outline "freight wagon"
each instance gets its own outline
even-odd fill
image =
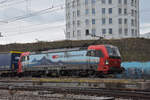
[[[12,52],[6,53],[0,53],[0,76],[12,76],[17,73],[18,69],[18,63],[20,56],[22,52],[10,51]]]
[[[28,52],[22,53],[21,58],[20,56],[18,72],[19,73],[26,76],[27,75],[48,75],[52,76],[69,75],[89,76],[100,76],[104,74],[109,74],[120,73],[124,70],[123,69],[121,66],[121,56],[117,47],[110,45],[92,45],[85,49],[81,48],[77,48],[67,49],[69,48],[63,49],[57,49],[53,50],[45,51],[38,53],[32,52],[34,53]]]
[[[116,78],[120,78],[133,79],[150,79],[150,62],[123,62],[122,65],[125,69],[125,72],[121,74],[116,75]]]

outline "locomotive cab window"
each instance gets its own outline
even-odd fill
[[[86,56],[91,56],[91,51],[92,50],[88,51],[87,52]]]
[[[106,48],[110,57],[116,57],[120,58],[121,56],[119,51],[117,47],[111,47],[107,46]]]
[[[24,55],[21,59],[21,61],[25,61],[25,57]]]
[[[94,56],[99,57],[104,57],[104,56],[101,50],[96,50],[96,55]]]
[[[26,56],[26,60],[29,60],[29,56]]]
[[[101,50],[90,50],[87,52],[87,56],[96,57],[104,57],[104,56]]]
[[[28,61],[29,60],[29,56],[23,56],[21,61]]]

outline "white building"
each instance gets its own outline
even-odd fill
[[[66,0],[66,39],[73,40],[78,40],[93,39],[97,39],[94,37],[91,36],[98,36],[110,39],[111,38],[124,38],[135,37],[139,37],[139,0]],[[87,34],[89,33],[90,35]]]

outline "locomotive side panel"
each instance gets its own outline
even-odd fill
[[[37,69],[41,67],[41,66],[40,62],[44,59],[42,58],[45,58],[45,54],[33,54],[29,55],[23,58],[22,64],[23,68],[23,71],[30,71],[39,70]]]
[[[64,52],[64,55],[63,56],[55,54],[51,54],[50,57],[51,59],[52,57],[52,61],[54,60],[60,62],[58,61],[63,62],[59,64],[62,65],[65,67],[63,70],[86,70],[92,68],[89,66],[96,64],[100,63],[99,62],[99,58],[97,57],[93,57],[87,56],[87,50],[81,50],[79,51],[70,51]],[[61,60],[62,58],[64,61],[64,62]]]
[[[78,51],[70,51],[51,53],[35,54],[30,54],[28,58],[26,58],[26,60],[22,62],[24,72],[25,71],[31,71],[48,70],[84,70],[93,68],[93,65],[96,71],[97,67],[97,66],[99,62],[99,57],[93,57],[87,56],[87,50],[80,50]]]

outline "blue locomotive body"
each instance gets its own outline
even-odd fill
[[[92,45],[87,48],[71,48],[57,49],[46,51],[45,51],[34,53],[27,52],[23,53],[22,54],[19,61],[19,65],[18,72],[23,74],[26,73],[31,73],[32,75],[38,72],[39,73],[47,75],[47,73],[53,74],[51,73],[53,73],[61,75],[61,73],[70,73],[69,75],[77,74],[83,76],[80,74],[84,73],[88,76],[100,76],[104,74],[120,73],[124,70],[123,69],[120,65],[121,65],[121,57],[118,48],[114,46],[110,45]]]
[[[84,69],[87,68],[87,65],[93,64],[97,65],[97,68],[95,66],[95,70],[99,67],[98,66],[100,58],[98,57],[93,57],[87,56],[87,50],[70,50],[72,51],[55,52],[44,52],[39,54],[37,53],[32,53],[28,56],[27,60],[22,61],[23,71],[33,71],[46,70],[61,69],[66,70],[71,69],[69,70],[77,69],[75,70],[79,69],[83,69],[82,68]]]

